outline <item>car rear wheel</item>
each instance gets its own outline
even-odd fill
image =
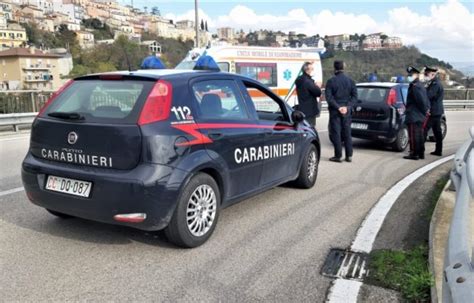
[[[393,149],[399,152],[400,152],[404,151],[407,147],[409,142],[408,130],[407,127],[402,127],[398,132],[395,140],[392,145]]]
[[[191,248],[199,246],[206,242],[213,232],[218,220],[221,198],[218,186],[214,179],[210,176],[204,173],[199,173],[193,177],[185,187],[181,195],[175,212],[168,226],[165,230],[165,233],[170,242],[182,247]]]
[[[306,153],[301,166],[298,178],[295,181],[295,185],[300,188],[309,188],[313,187],[316,181],[318,172],[319,158],[318,152],[315,146],[311,144]]]
[[[444,140],[447,134],[447,125],[446,120],[442,119],[441,120],[441,124],[440,124],[442,135],[443,140]],[[430,129],[428,135],[428,141],[433,142],[435,142],[436,141],[434,135],[433,136],[433,131],[434,130]]]
[[[74,218],[73,216],[62,213],[48,209],[46,209],[49,213],[57,217],[64,219]]]

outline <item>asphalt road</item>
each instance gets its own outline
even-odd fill
[[[304,301],[319,302],[324,300],[331,280],[320,276],[320,269],[330,248],[335,247],[345,248],[350,245],[361,222],[380,196],[397,181],[423,165],[438,158],[428,155],[425,161],[402,160],[402,154],[383,149],[372,143],[356,140],[353,163],[332,163],[327,160],[333,153],[326,133],[327,115],[317,120],[323,144],[322,158],[317,184],[312,190],[299,190],[286,187],[279,187],[226,209],[222,211],[217,229],[209,241],[201,247],[189,251],[170,246],[159,233],[150,233],[78,219],[62,220],[52,216],[42,209],[29,203],[23,191],[0,196],[0,296],[2,301],[131,301],[200,301],[205,302]],[[0,192],[21,186],[20,165],[28,146],[28,136],[0,138]],[[453,153],[468,137],[468,127],[474,123],[474,112],[448,112],[448,133],[445,143],[445,156]],[[434,143],[427,143],[427,153],[434,149]]]

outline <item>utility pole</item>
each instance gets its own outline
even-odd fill
[[[195,28],[196,34],[195,47],[198,48],[199,48],[199,21],[198,4],[198,0],[195,0]]]

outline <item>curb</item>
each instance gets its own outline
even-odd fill
[[[438,289],[441,295],[442,285],[437,285],[437,278],[441,274],[441,282],[444,275],[444,264],[440,265],[443,271],[440,273],[436,271],[435,248],[435,237],[440,235],[441,232],[446,231],[446,237],[449,231],[449,225],[447,230],[443,229],[437,230],[443,227],[440,224],[440,220],[443,216],[448,216],[451,218],[452,213],[452,209],[449,209],[447,203],[452,197],[447,193],[452,192],[451,186],[452,184],[451,180],[448,180],[441,193],[440,197],[439,197],[430,222],[429,235],[429,265],[430,271],[434,278],[434,283],[431,289],[431,302],[436,303],[440,302],[438,294]],[[444,249],[442,253],[443,258],[440,259],[444,262]],[[454,207],[454,200],[453,205]]]

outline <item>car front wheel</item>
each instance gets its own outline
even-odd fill
[[[165,230],[166,237],[173,243],[179,246],[187,248],[191,248],[199,246],[206,242],[213,232],[217,223],[221,198],[218,186],[214,179],[210,175],[203,173],[199,173],[193,177],[184,188],[179,200],[174,214],[168,226]]]
[[[313,187],[316,181],[318,172],[319,159],[319,155],[317,150],[315,146],[311,144],[306,153],[303,160],[298,177],[295,181],[295,185],[300,188],[305,188],[307,189]]]

